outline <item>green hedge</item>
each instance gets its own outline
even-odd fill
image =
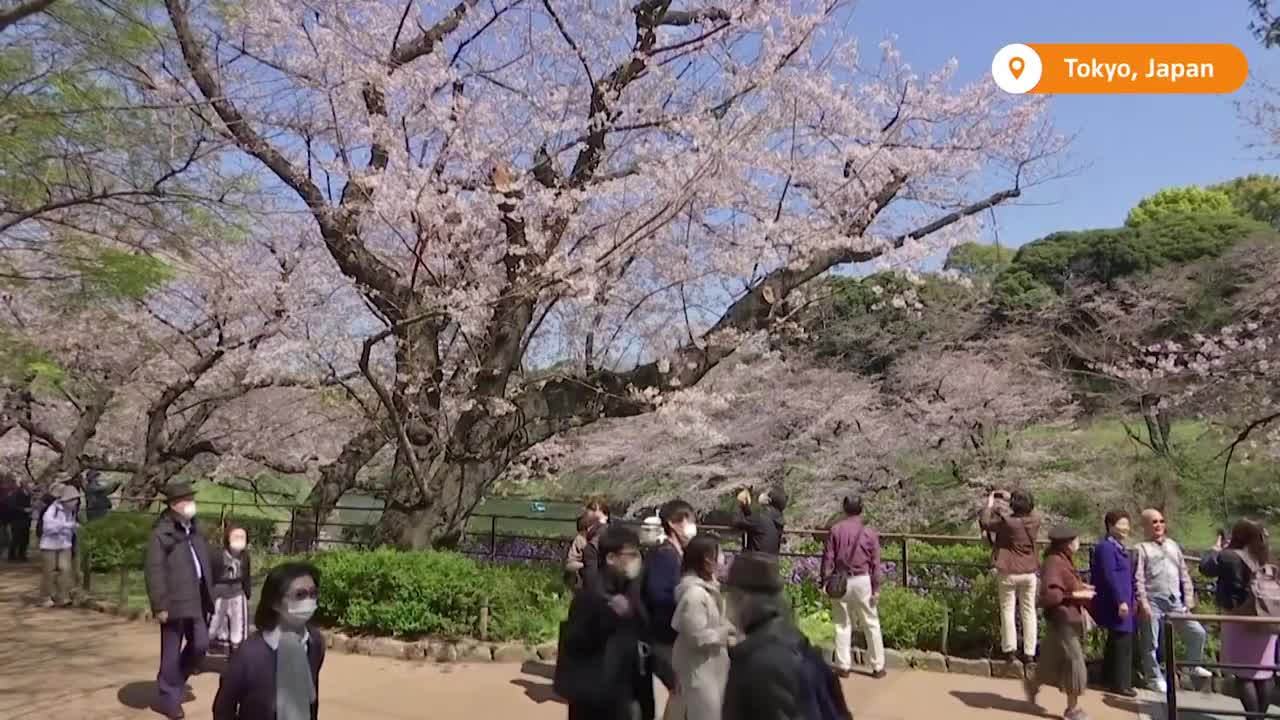
[[[553,639],[567,611],[567,592],[557,573],[530,567],[486,564],[454,553],[432,551],[410,552],[382,549],[371,551],[343,550],[316,554],[309,559],[318,566],[323,580],[318,617],[328,624],[364,633],[405,637],[431,636],[456,637],[477,636],[481,606],[486,598],[489,606],[488,639],[538,642]]]
[[[88,523],[79,531],[81,546],[93,572],[106,572],[118,569],[123,566],[137,568],[142,566],[146,549],[157,515],[147,512],[114,511],[104,517]],[[245,527],[251,546],[261,549],[270,547],[275,531],[275,521],[258,517],[242,518],[228,518],[228,522]],[[210,519],[205,526],[208,540],[214,547],[221,547],[222,537],[220,528],[213,524],[217,521]]]

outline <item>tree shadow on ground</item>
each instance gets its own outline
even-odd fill
[[[1022,699],[1011,698],[988,692],[950,691],[951,695],[969,707],[987,710],[996,710],[1033,716],[1050,718],[1059,716],[1048,713],[1044,709]]]
[[[117,694],[117,699],[122,705],[135,709],[150,709],[158,697],[156,681],[137,681],[128,683],[120,688]],[[185,688],[183,702],[188,703],[197,699],[189,686]]]

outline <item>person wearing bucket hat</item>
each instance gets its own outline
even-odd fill
[[[737,555],[725,581],[727,613],[740,639],[729,651],[730,665],[725,690],[722,720],[747,720],[757,718],[835,717],[848,719],[852,717],[835,673],[818,651],[813,648],[792,621],[776,555],[751,551]]]
[[[42,584],[43,606],[71,605],[71,594],[75,585],[75,575],[73,567],[73,550],[79,525],[77,518],[80,496],[74,487],[64,484],[59,486],[53,500],[42,512],[39,543],[42,559],[43,580]]]
[[[153,615],[161,626],[161,657],[157,680],[158,698],[154,709],[170,719],[185,717],[181,705],[187,679],[198,669],[209,647],[208,622],[213,610],[212,567],[208,543],[195,522],[196,508],[193,488],[189,482],[175,482],[162,489],[166,507],[154,524],[146,554],[144,578]]]
[[[1047,628],[1035,674],[1023,681],[1028,701],[1034,705],[1041,685],[1055,686],[1067,696],[1067,706],[1063,716],[1064,720],[1087,720],[1087,716],[1078,703],[1087,683],[1087,671],[1083,646],[1087,611],[1094,598],[1094,588],[1082,581],[1074,565],[1074,556],[1080,546],[1078,530],[1066,525],[1058,525],[1049,531],[1050,545],[1045,554],[1041,569],[1040,605],[1044,608]]]

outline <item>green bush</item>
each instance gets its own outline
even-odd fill
[[[146,550],[157,515],[151,512],[138,512],[117,510],[86,524],[80,532],[80,542],[93,572],[105,572],[118,569],[122,566],[139,569],[143,564]],[[275,527],[274,520],[255,517],[245,518],[227,518],[228,523],[244,527],[252,547],[260,552],[270,547]],[[215,521],[207,520],[201,527],[212,548],[217,549],[222,546],[222,529]]]
[[[941,650],[944,626],[946,622],[947,608],[939,597],[922,595],[897,585],[889,585],[882,588],[878,605],[883,639],[887,648],[902,649]]]
[[[79,536],[81,548],[93,572],[104,572],[116,570],[123,566],[133,568],[141,567],[155,518],[153,514],[117,511],[86,524],[81,530]]]
[[[539,642],[554,638],[567,610],[566,591],[557,571],[527,567],[485,564],[461,555],[437,551],[409,552],[381,549],[373,551],[338,551],[315,554],[310,560],[316,564],[323,578],[319,618],[326,623],[366,633],[404,637],[433,636],[452,637],[477,636],[481,604],[487,599],[489,608],[488,639]]]

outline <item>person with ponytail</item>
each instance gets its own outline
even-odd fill
[[[317,628],[310,623],[317,607],[321,577],[315,567],[307,563],[291,562],[276,566],[266,578],[254,618],[257,630],[232,657],[226,670],[222,673],[219,687],[213,703],[213,720],[318,720],[319,674],[325,659],[325,640]]]

